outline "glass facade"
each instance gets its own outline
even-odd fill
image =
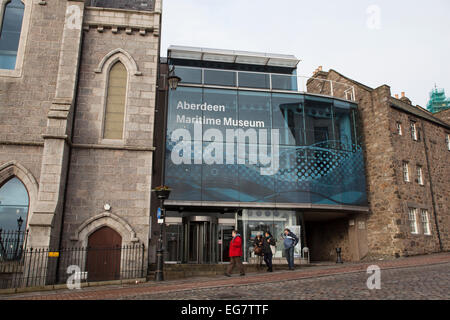
[[[276,93],[272,91],[263,91],[198,87],[186,87],[181,84],[177,89],[169,91],[166,150],[165,184],[173,188],[170,200],[238,202],[302,203],[367,206],[365,183],[364,164],[357,123],[357,104],[336,99],[297,93]],[[199,70],[199,82],[204,77],[215,83],[233,81],[233,79],[221,78],[218,73],[207,77],[202,69],[191,69],[193,74]],[[265,79],[248,79],[251,87],[263,86]],[[183,78],[183,82],[195,83],[188,78]]]

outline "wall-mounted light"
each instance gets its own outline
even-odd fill
[[[109,205],[107,202],[104,206],[104,210],[106,211],[110,211],[111,209],[110,203]]]
[[[172,67],[169,72],[168,81],[169,88],[173,90],[176,90],[179,82],[181,81],[181,78],[176,75],[174,70],[176,69],[172,66]]]

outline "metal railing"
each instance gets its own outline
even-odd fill
[[[80,282],[91,282],[142,278],[146,276],[145,244],[133,244],[124,246],[98,248],[86,247],[75,247],[52,250],[48,248],[28,248],[22,251],[19,259],[7,260],[0,261],[0,289],[64,284],[76,280]]]
[[[28,231],[5,231],[0,228],[0,262],[5,261],[11,261],[18,260],[22,257],[23,248],[26,247],[26,242],[28,234]]]
[[[295,75],[246,71],[222,70],[218,69],[175,66],[174,72],[181,78],[180,85],[195,86],[203,86],[220,87],[242,89],[252,89],[285,92],[309,93],[329,96],[351,101],[355,101],[355,90],[354,86],[341,82],[320,78]]]

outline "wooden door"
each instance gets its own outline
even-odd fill
[[[87,266],[88,276],[88,281],[94,281],[115,280],[120,279],[121,245],[122,241],[121,235],[111,228],[106,226],[100,228],[89,236],[88,241]]]

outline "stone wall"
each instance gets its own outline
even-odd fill
[[[434,116],[450,124],[450,109],[448,109],[434,114]]]
[[[346,83],[355,87],[356,98],[359,108],[360,121],[362,130],[362,142],[364,150],[366,165],[367,192],[369,201],[370,212],[367,221],[368,257],[387,256],[397,256],[427,253],[439,251],[438,233],[436,229],[433,200],[436,204],[439,230],[444,247],[448,251],[449,208],[449,185],[450,171],[444,133],[449,130],[440,125],[392,107],[390,89],[387,85],[373,89],[344,76],[333,70],[328,72],[316,71],[313,77],[331,80],[342,83]],[[409,231],[408,210],[409,206],[427,209],[430,216],[431,236],[427,236],[422,233],[415,235]],[[308,83],[308,92],[330,94],[323,81],[311,79]],[[411,139],[409,124],[411,120],[415,120],[423,138],[416,142]],[[405,160],[411,164],[410,168],[411,182],[407,183],[403,182],[402,164]],[[416,165],[422,165],[425,183],[422,187],[416,181]],[[399,120],[402,124],[403,136],[396,134],[396,124]],[[336,91],[335,95],[340,96],[344,92]],[[416,218],[420,229],[420,215]],[[429,185],[431,179],[433,186]]]

